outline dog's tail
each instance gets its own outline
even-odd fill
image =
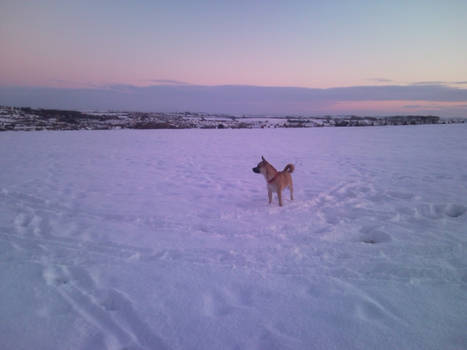
[[[289,171],[287,172],[292,173],[294,171],[295,167],[293,164],[287,164],[283,171],[286,172],[284,171]]]

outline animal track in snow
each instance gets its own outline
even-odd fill
[[[43,277],[47,285],[57,287],[65,285],[69,283],[68,271],[67,270],[65,266],[57,266],[49,265],[44,269],[43,273]]]
[[[467,210],[465,206],[456,204],[449,204],[445,209],[445,213],[446,215],[454,218],[464,215]]]
[[[167,347],[159,336],[154,333],[149,326],[143,321],[134,308],[131,300],[122,292],[114,288],[106,289],[101,289],[87,271],[78,267],[71,268],[61,265],[52,265],[45,262],[43,277],[48,286],[55,288],[57,292],[70,306],[74,311],[82,317],[83,321],[91,325],[101,334],[109,348],[127,348],[167,349]]]
[[[406,200],[410,200],[414,198],[415,196],[413,193],[396,191],[388,191],[387,194],[391,197],[392,197],[396,199]]]
[[[440,219],[444,217],[456,218],[461,216],[465,214],[467,210],[465,206],[458,204],[450,204],[446,205],[442,204],[434,204],[428,203],[430,204],[424,204],[416,208],[416,216],[421,217],[432,219]]]
[[[209,292],[204,294],[202,299],[203,303],[203,309],[206,316],[211,317],[218,317],[225,316],[231,313],[234,309],[234,307],[228,303],[225,297],[215,290],[214,292]]]
[[[381,243],[390,242],[392,239],[390,235],[382,231],[378,230],[378,228],[369,226],[371,227],[365,227],[360,230],[361,234],[360,238],[360,242],[368,244],[377,244]]]
[[[14,220],[14,225],[16,232],[22,234],[26,233],[27,227],[29,224],[30,219],[29,218],[27,214],[22,212],[17,215]]]

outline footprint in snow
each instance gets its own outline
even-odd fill
[[[228,304],[227,300],[223,296],[216,292],[209,292],[203,295],[202,299],[204,314],[209,317],[220,317],[225,316],[231,313],[234,309],[234,307]]]
[[[69,274],[66,268],[67,267],[62,267],[50,265],[46,266],[43,272],[43,277],[47,285],[51,286],[58,287],[65,285],[69,283]]]
[[[459,217],[465,214],[467,210],[465,206],[457,204],[442,205],[438,204],[433,204],[424,204],[415,209],[419,217],[420,216],[431,219],[440,219],[446,216],[453,218]]]
[[[446,215],[451,217],[454,218],[464,215],[467,210],[463,205],[453,204],[446,206],[445,213]]]
[[[17,214],[14,220],[14,224],[16,232],[20,234],[22,234],[26,233],[28,225],[29,225],[30,219],[27,213],[22,212],[18,214]]]
[[[393,198],[403,200],[410,200],[414,198],[416,196],[412,193],[404,192],[392,191],[388,191],[388,195]]]
[[[360,236],[359,241],[363,243],[370,244],[378,244],[388,242],[390,242],[392,239],[390,235],[382,231],[381,231],[374,227],[365,227],[360,230],[360,231],[362,235]]]

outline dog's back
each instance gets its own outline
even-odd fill
[[[285,188],[288,187],[292,186],[292,178],[290,174],[294,171],[295,168],[293,164],[287,164],[283,171],[278,172],[274,178],[267,183],[272,184],[273,184],[277,186],[277,190],[280,191]]]

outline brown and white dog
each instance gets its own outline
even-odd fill
[[[267,162],[262,155],[262,160],[256,167],[252,169],[254,173],[263,174],[267,183],[269,203],[270,205],[272,202],[272,193],[275,192],[277,193],[280,207],[283,205],[282,198],[282,190],[288,187],[290,192],[290,199],[293,200],[293,186],[291,174],[295,168],[293,164],[287,164],[282,172],[277,171],[271,164]]]

